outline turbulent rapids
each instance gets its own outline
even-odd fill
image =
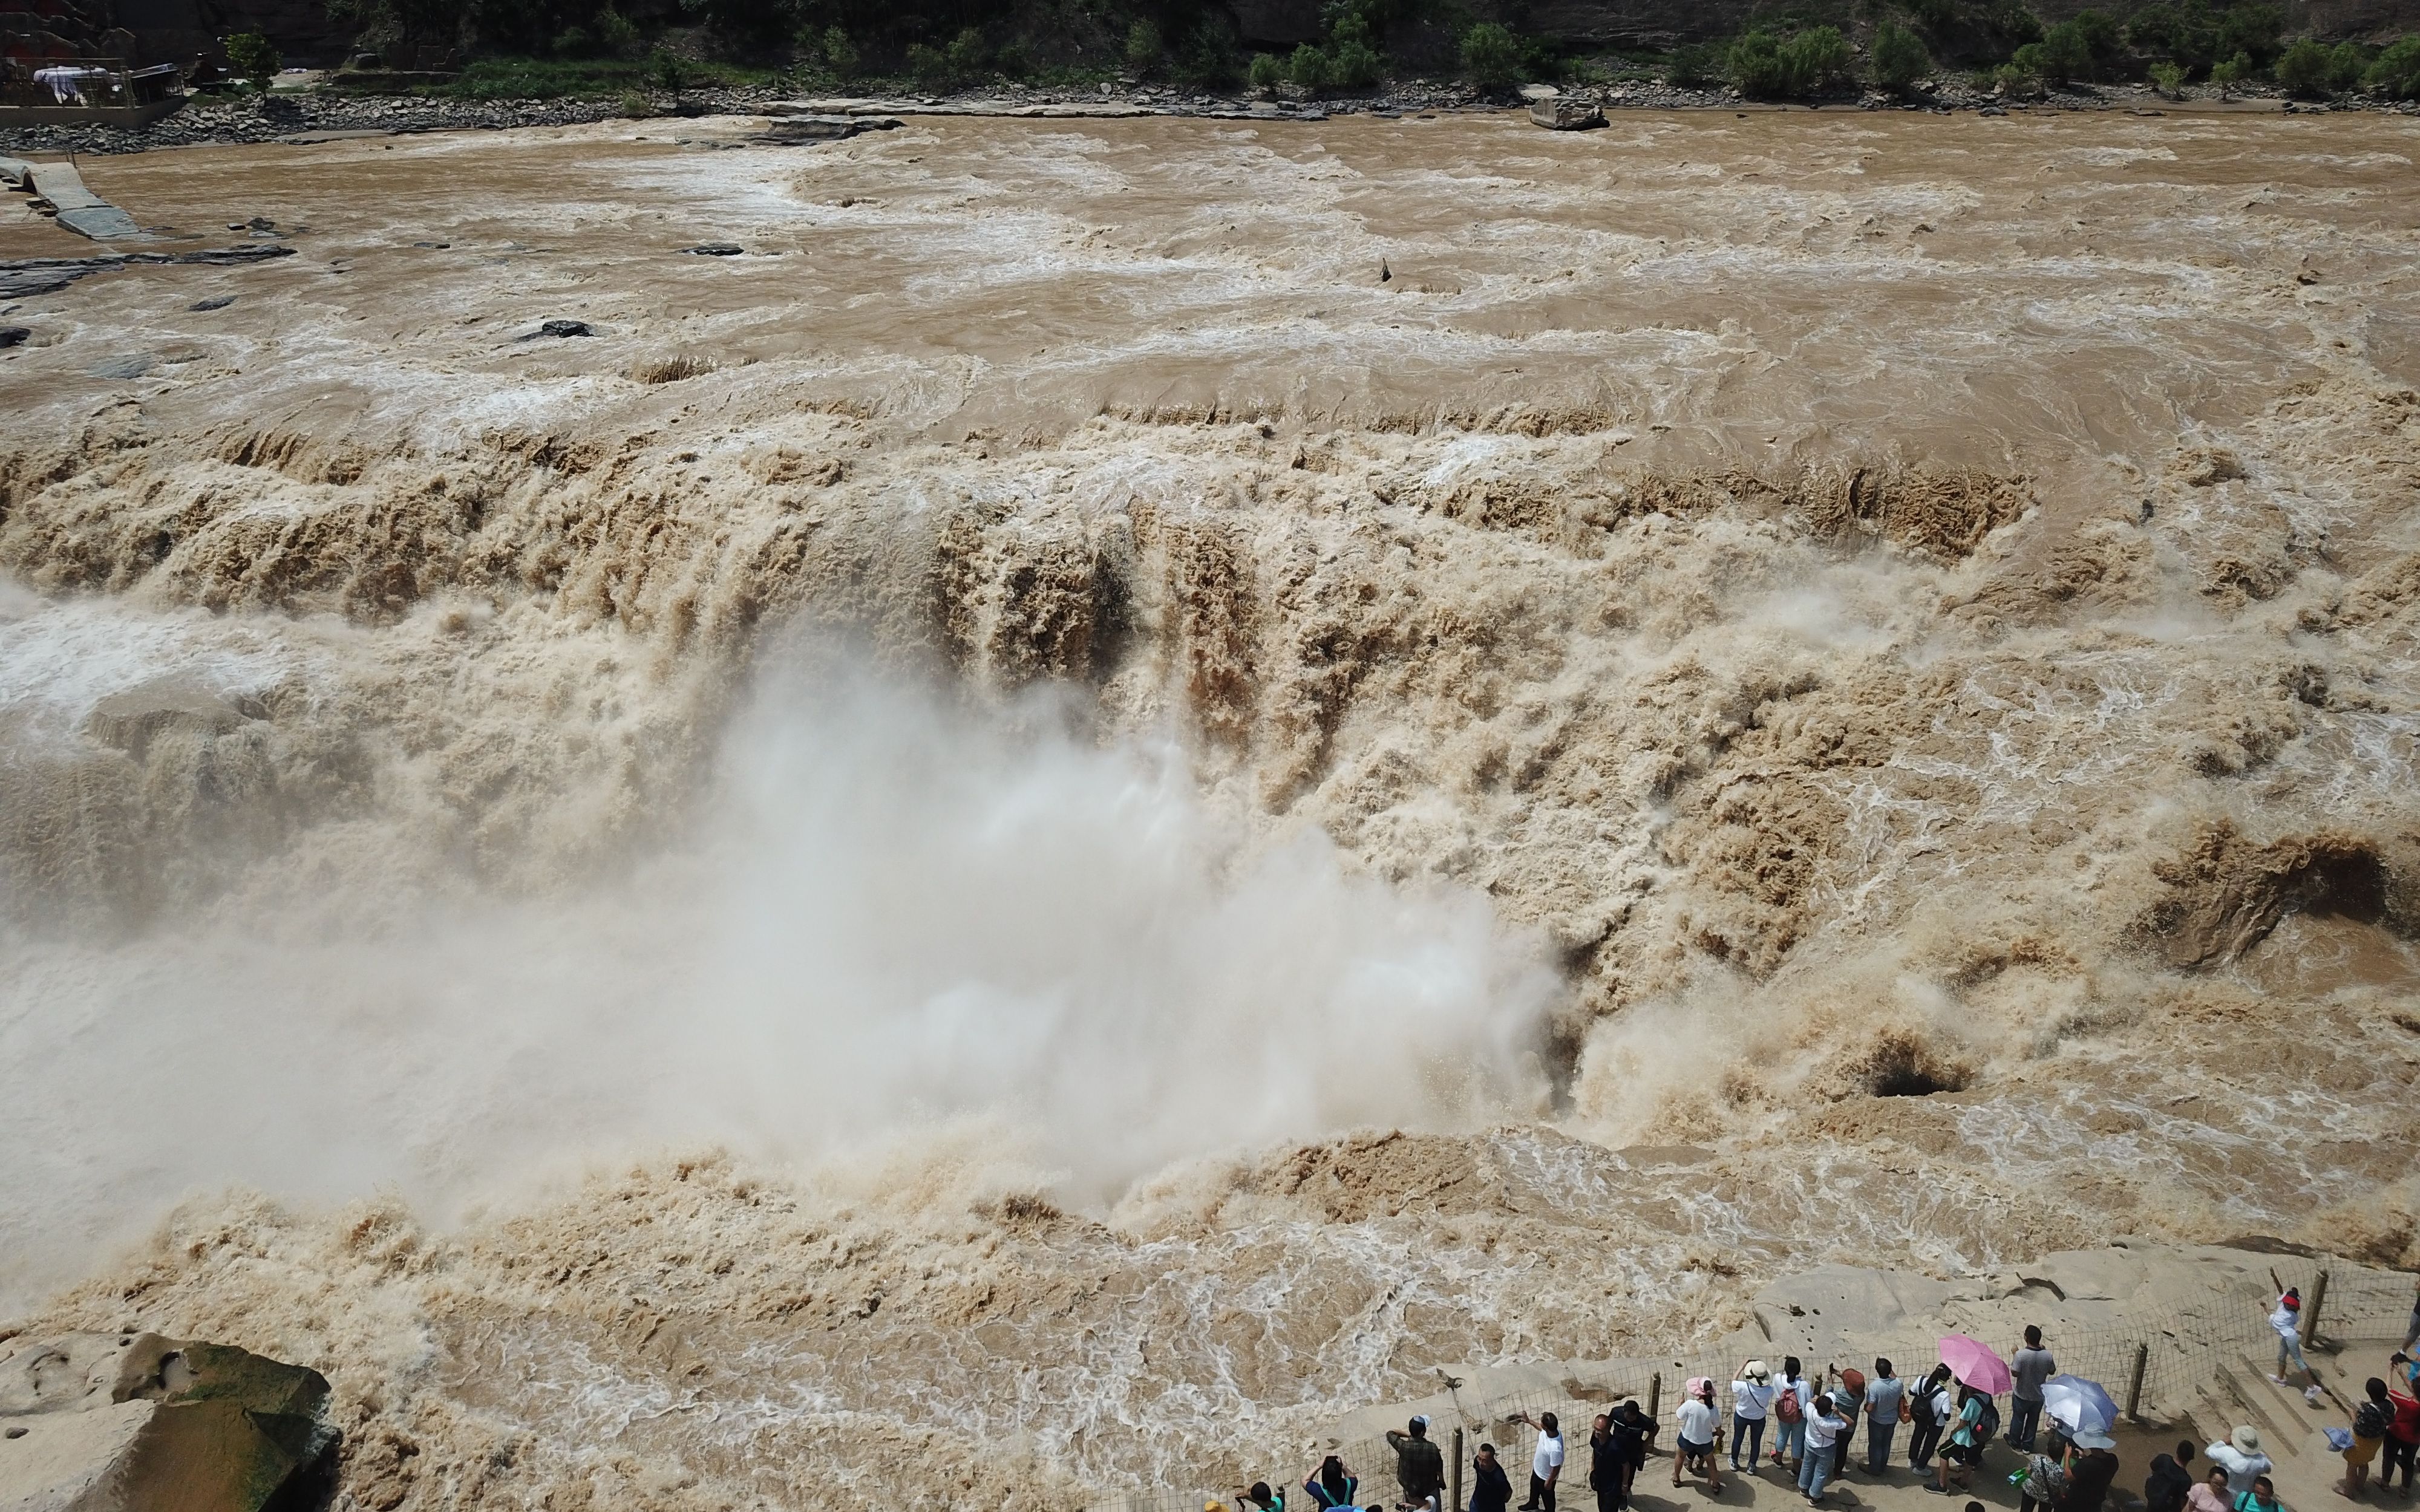
[[[127,267],[0,308],[30,339],[0,355],[0,1303],[23,1325],[218,1338],[326,1370],[362,1507],[1048,1504],[1240,1473],[1307,1420],[1430,1389],[1438,1364],[1641,1354],[1735,1329],[1760,1285],[1830,1259],[1969,1273],[2115,1236],[2281,1236],[2381,1263],[2415,1263],[2420,1063],[2420,301],[2415,125],[2400,116],[1708,115],[1566,135],[1494,118],[1308,123],[938,120],[811,148],[743,147],[751,122],[707,121],[151,154],[86,164],[93,188],[197,248],[265,215],[298,254],[252,267]],[[62,234],[0,206],[0,257],[76,255]]]

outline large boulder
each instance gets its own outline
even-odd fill
[[[328,1499],[339,1433],[326,1419],[329,1383],[319,1373],[225,1346],[146,1335],[67,1335],[0,1342],[0,1512],[308,1512]]]

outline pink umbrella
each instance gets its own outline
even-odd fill
[[[2013,1382],[2009,1365],[1982,1342],[1963,1335],[1951,1335],[1939,1339],[1939,1357],[1955,1378],[1966,1385],[1994,1396],[2009,1392]]]

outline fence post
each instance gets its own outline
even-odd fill
[[[1648,1415],[1651,1424],[1660,1423],[1660,1413],[1661,1375],[1659,1371],[1652,1374]]]
[[[2304,1340],[2313,1348],[2319,1346],[2320,1315],[2325,1301],[2329,1280],[2329,1272],[2323,1269],[2319,1272],[2315,1280],[2309,1304],[2304,1312],[2301,1331]]]
[[[1450,1494],[1452,1512],[1459,1512],[1464,1505],[1463,1493],[1465,1430],[1457,1426],[1453,1432],[1453,1455]]]
[[[2126,1415],[2129,1420],[2139,1424],[2141,1396],[2145,1379],[2149,1349],[2148,1343],[2138,1342],[2135,1352],[2127,1396]]]

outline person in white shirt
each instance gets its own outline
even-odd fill
[[[1509,1421],[1534,1427],[1540,1437],[1534,1452],[1529,1497],[1521,1505],[1521,1512],[1556,1512],[1556,1485],[1565,1459],[1565,1452],[1557,1413],[1548,1412],[1534,1420],[1525,1412]]]
[[[1745,1473],[1755,1473],[1776,1391],[1769,1369],[1761,1359],[1746,1361],[1730,1385],[1734,1398],[1730,1462],[1735,1473],[1741,1472],[1744,1445],[1746,1462]]]
[[[2318,1395],[2319,1378],[2311,1369],[2304,1353],[2300,1334],[2302,1303],[2297,1288],[2281,1287],[2274,1307],[2268,1319],[2280,1339],[2276,1370],[2268,1377],[2274,1384],[2290,1385],[2288,1376],[2289,1370],[2302,1372],[2312,1396]],[[2272,1270],[2273,1284],[2277,1281],[2276,1273]]]
[[[1841,1435],[1850,1431],[1848,1420],[1839,1414],[1829,1393],[1817,1396],[1809,1406],[1805,1423],[1806,1447],[1801,1458],[1798,1483],[1809,1504],[1819,1503],[1837,1458],[1836,1447]]]
[[[1718,1460],[1715,1451],[1719,1415],[1714,1405],[1714,1385],[1709,1379],[1701,1386],[1697,1394],[1686,1398],[1675,1413],[1679,1427],[1678,1441],[1674,1456],[1673,1487],[1680,1487],[1683,1471],[1703,1472],[1710,1491],[1719,1496],[1721,1489]]]
[[[2227,1440],[2211,1443],[2207,1451],[2213,1464],[2226,1472],[2229,1496],[2239,1499],[2252,1491],[2255,1481],[2273,1469],[2271,1459],[2262,1452],[2260,1439],[2256,1429],[2249,1426],[2237,1427]]]

